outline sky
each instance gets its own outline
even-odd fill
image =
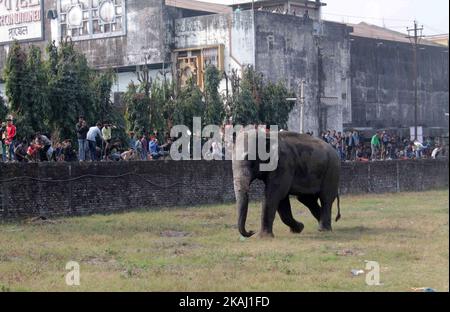
[[[419,25],[424,27],[424,35],[428,35],[449,33],[449,0],[342,0],[321,0],[328,4],[323,9],[323,18],[327,20],[350,23],[358,23],[363,21],[402,32],[406,32],[406,27],[413,27],[413,23],[416,18]],[[248,1],[242,0],[201,0],[201,1],[225,4],[233,4]]]

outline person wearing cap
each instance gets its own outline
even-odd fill
[[[10,115],[7,119],[6,134],[6,138],[5,142],[8,147],[9,161],[11,161],[15,160],[14,153],[15,142],[16,132],[17,129],[13,123],[13,119]]]

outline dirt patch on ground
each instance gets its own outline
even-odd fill
[[[163,237],[185,237],[190,236],[190,234],[189,232],[179,231],[169,230],[164,231],[160,232],[160,236]]]

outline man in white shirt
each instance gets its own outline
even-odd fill
[[[432,152],[432,156],[431,154],[432,159],[436,159],[442,150],[442,147],[439,145],[437,145],[433,150]]]
[[[97,156],[96,147],[97,149],[96,138],[98,137],[103,140],[103,137],[101,131],[102,125],[99,121],[96,126],[92,127],[90,127],[88,132],[87,135],[87,140],[91,157],[91,161],[97,161]]]
[[[413,147],[416,154],[416,158],[418,159],[422,158],[422,152],[424,148],[423,144],[421,143],[417,140],[415,140],[414,143],[414,147]]]

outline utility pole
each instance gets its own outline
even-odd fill
[[[300,129],[299,131],[302,135],[304,132],[304,120],[305,100],[305,94],[304,90],[305,86],[305,81],[306,80],[302,79],[299,84],[299,96],[295,98],[288,98],[285,100],[290,101],[294,101],[298,103],[299,103],[299,123]]]
[[[305,80],[301,80],[300,85],[300,126],[300,133],[303,134],[304,132],[304,117],[305,99],[305,94],[304,90],[305,84]]]
[[[419,28],[416,19],[414,22],[414,28],[407,28],[408,34],[407,38],[410,39],[413,49],[413,71],[414,93],[414,140],[418,140],[418,82],[418,73],[417,54],[418,46],[423,36],[422,34],[423,30],[423,26]]]

